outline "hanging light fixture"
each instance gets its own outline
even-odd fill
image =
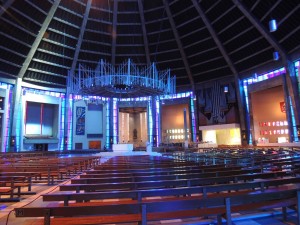
[[[224,86],[224,93],[228,93],[228,86]]]
[[[271,32],[275,32],[277,29],[277,23],[275,19],[273,19],[269,21],[269,31]]]
[[[176,93],[176,77],[170,75],[170,70],[158,71],[154,63],[147,67],[140,68],[128,59],[129,60],[116,67],[102,60],[99,62],[95,70],[90,69],[82,65],[79,65],[78,72],[72,74],[69,70],[68,83],[68,92],[77,95],[90,96],[113,97],[117,98],[144,97],[154,95],[167,95]]]
[[[273,54],[273,58],[275,61],[279,60],[279,53],[276,51],[274,51]]]

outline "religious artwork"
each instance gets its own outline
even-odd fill
[[[85,133],[85,107],[76,107],[76,135],[84,135]]]
[[[280,102],[280,106],[281,112],[286,113],[286,109],[285,102]]]

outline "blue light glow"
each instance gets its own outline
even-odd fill
[[[118,142],[117,137],[118,131],[117,127],[119,126],[117,126],[118,122],[118,112],[117,103],[118,99],[117,98],[113,98],[113,144],[117,144]]]
[[[248,78],[243,80],[243,88],[245,96],[246,107],[247,111],[246,116],[246,121],[248,121],[248,123],[247,125],[249,130],[250,126],[249,122],[250,120],[249,105],[248,86],[249,85],[253,83],[257,83],[262,81],[267,80],[271,78],[279,76],[286,73],[286,69],[283,67],[278,69],[264,74],[258,75],[257,75],[253,78],[254,77]],[[296,125],[293,108],[292,103],[290,101],[291,109],[292,125],[294,134],[296,131]],[[249,138],[249,144],[252,144],[252,135],[250,131]],[[294,64],[297,70],[297,65],[299,65],[299,61],[298,61]],[[296,142],[296,138],[298,142],[298,138],[297,135],[294,135],[295,139]],[[297,71],[296,74],[297,76]]]
[[[108,149],[110,145],[110,128],[109,124],[110,112],[110,106],[109,101],[110,101],[109,99],[106,105],[106,148]]]
[[[160,134],[159,130],[160,132],[160,103],[159,98],[158,96],[155,100],[155,104],[156,108],[155,112],[156,112],[155,118],[156,126],[155,134],[157,141],[156,140],[156,145],[158,148],[161,139]]]
[[[60,123],[60,137],[62,138],[59,138],[60,143],[59,144],[59,150],[62,151],[64,150],[64,138],[61,137],[64,137],[64,131],[65,127],[64,129],[65,115],[65,102],[66,102],[65,98],[62,98],[61,101],[61,112],[60,116],[61,120]]]
[[[152,100],[148,100],[147,108],[148,114],[149,127],[148,128],[148,140],[152,145],[153,141],[153,125],[152,110],[152,103],[151,105]]]
[[[195,114],[194,99],[193,93],[190,97],[191,114],[191,124],[192,128],[191,126],[192,130],[191,128],[192,132],[192,141],[195,141],[196,139],[196,127]]]
[[[73,112],[73,103],[74,105],[73,97],[74,96],[70,95],[68,100],[69,102],[69,106],[67,116],[68,132],[67,130],[68,136],[67,145],[67,149],[70,150],[72,149],[73,139],[73,128],[72,130],[73,126],[73,122],[72,118]]]
[[[290,106],[291,115],[292,119],[291,117],[292,121],[292,124],[294,139],[293,141],[297,142],[299,141],[297,131],[296,123],[294,113],[292,102],[291,96],[290,98],[289,96]]]

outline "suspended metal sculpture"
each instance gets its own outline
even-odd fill
[[[150,67],[138,68],[130,59],[116,68],[112,65],[102,60],[98,64],[95,70],[90,69],[80,64],[77,73],[71,73],[69,70],[68,81],[68,90],[70,94],[86,96],[97,96],[123,98],[140,97],[156,95],[164,95],[175,94],[176,88],[176,77],[170,75],[170,70],[162,71],[158,71],[154,63]]]

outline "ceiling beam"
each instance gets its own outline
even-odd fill
[[[261,34],[270,44],[275,50],[279,52],[281,58],[285,61],[287,60],[287,55],[285,51],[279,44],[275,39],[274,37],[270,35],[268,31],[254,15],[238,0],[232,0],[233,2],[239,9],[255,27]]]
[[[64,78],[65,80],[66,76],[62,74],[59,74],[47,71],[34,68],[28,68],[28,71],[36,72],[36,73],[49,75],[57,77]]]
[[[278,21],[277,25],[278,27],[284,22],[293,14],[297,11],[298,11],[299,7],[300,9],[300,4],[299,4],[291,10],[288,12],[290,13],[288,13],[279,21]]]
[[[269,14],[271,14],[272,11],[278,6],[281,1],[282,0],[278,0],[275,4],[272,4],[272,5],[269,9],[261,19],[262,22]]]
[[[85,30],[89,13],[90,11],[92,0],[88,0],[86,7],[85,12],[82,23],[80,30],[80,32],[78,40],[75,51],[74,57],[73,59],[71,68],[70,73],[73,74],[75,70],[78,59],[81,46]]]
[[[117,16],[118,4],[118,0],[114,0],[113,15],[113,21],[111,34],[112,38],[112,50],[111,59],[111,63],[114,67],[115,63],[115,59],[116,47],[117,31],[116,29],[117,27]]]
[[[283,83],[284,94],[285,98],[286,110],[289,132],[289,139],[291,143],[295,140],[293,134],[293,125],[292,112],[291,108],[293,108],[295,121],[296,125],[299,125],[300,121],[300,115],[299,111],[300,107],[298,89],[298,83],[296,79],[295,73],[294,66],[286,52],[283,48],[278,42],[261,23],[244,5],[240,0],[232,0],[233,2],[255,27],[261,34],[280,55],[283,65],[286,70],[286,74],[282,75]]]
[[[168,18],[173,32],[175,38],[177,43],[178,48],[179,48],[182,59],[187,73],[189,79],[192,87],[193,92],[195,88],[195,86],[194,81],[187,58],[182,45],[175,23],[173,19],[172,14],[170,10],[169,4],[168,4],[167,0],[163,0],[163,1]]]
[[[200,7],[196,0],[192,0],[193,3],[195,8],[199,14],[202,19],[208,30],[215,42],[224,58],[231,70],[235,76],[238,76],[238,72],[234,65],[233,64],[220,40],[212,26],[210,22],[206,16],[203,11]]]
[[[56,11],[59,5],[61,0],[56,0],[53,4],[50,10],[47,15],[46,19],[45,19],[39,32],[35,40],[32,45],[30,50],[24,62],[20,71],[19,70],[18,78],[23,78],[24,75],[40,43]]]
[[[139,13],[140,15],[142,29],[143,35],[144,45],[146,57],[146,61],[148,66],[151,64],[150,57],[148,41],[146,28],[145,24],[144,11],[142,0],[138,0]]]
[[[29,78],[25,77],[24,80],[28,81],[32,81],[37,83],[41,83],[41,85],[37,85],[36,84],[36,88],[40,88],[40,86],[43,86],[45,83],[53,85],[62,87],[63,88],[67,87],[64,85],[66,84],[60,84],[48,81],[36,79],[34,78]],[[53,88],[49,89],[52,91],[53,91]],[[22,84],[23,86],[23,83]]]
[[[2,20],[6,22],[8,24],[21,30],[25,32],[26,33],[27,33],[32,36],[35,37],[35,34],[29,30],[22,26],[17,23],[15,23],[15,21],[9,18],[7,18],[3,17]]]
[[[241,130],[245,130],[246,128],[246,124],[245,117],[246,113],[244,107],[244,102],[242,97],[242,93],[238,71],[226,51],[217,34],[211,24],[209,20],[206,16],[204,12],[196,0],[192,0],[194,6],[197,11],[202,19],[208,30],[214,40],[226,62],[231,70],[234,76],[235,85],[237,89],[236,94],[237,92],[238,111],[239,109],[240,118],[240,122]]]
[[[11,6],[14,1],[15,0],[9,0],[5,1],[5,2],[0,8],[0,18],[3,14],[4,13],[5,13],[7,9]]]

